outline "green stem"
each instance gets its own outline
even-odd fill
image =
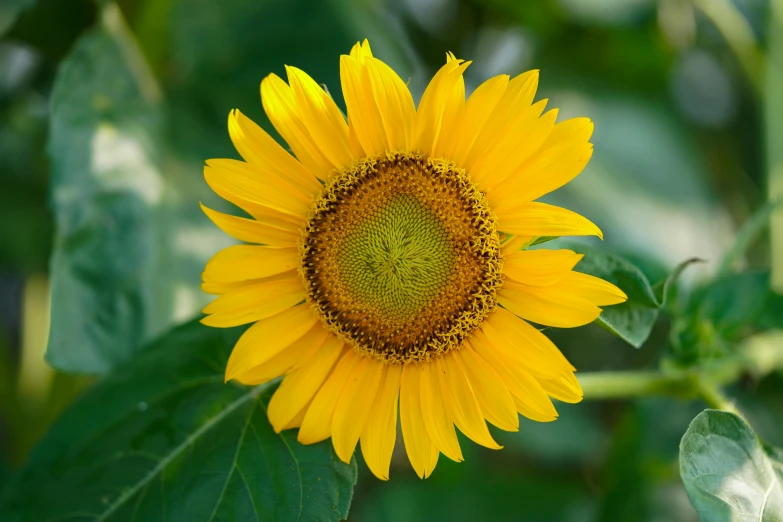
[[[697,383],[698,392],[700,396],[711,408],[731,412],[741,416],[739,411],[734,404],[724,394],[717,385],[701,380]]]
[[[769,48],[766,72],[766,95],[765,104],[767,180],[769,201],[777,201],[783,199],[783,40],[783,0],[770,0]],[[770,226],[771,258],[771,287],[776,292],[783,293],[783,208],[778,207],[771,215]]]
[[[664,395],[673,396],[687,395],[692,389],[692,377],[688,374],[665,375],[656,371],[624,371],[622,372],[602,372],[578,374],[579,381],[582,387],[585,399],[594,400],[635,397],[653,395]]]
[[[727,44],[745,72],[750,82],[759,94],[763,91],[763,55],[756,42],[752,28],[747,20],[737,9],[731,0],[691,0],[715,26],[725,39]]]
[[[618,399],[651,396],[696,397],[703,399],[712,408],[740,414],[735,405],[723,394],[716,381],[694,372],[680,372],[668,374],[657,371],[625,371],[623,372],[602,372],[579,374],[579,380],[586,400]]]

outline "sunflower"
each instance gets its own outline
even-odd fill
[[[261,83],[262,104],[272,124],[291,149],[292,155],[237,109],[229,113],[229,137],[244,160],[210,159],[204,170],[207,183],[220,196],[249,214],[247,218],[203,209],[224,232],[244,243],[221,250],[209,261],[203,274],[203,290],[219,296],[204,309],[206,326],[229,327],[253,323],[238,340],[227,364],[225,378],[253,386],[284,376],[268,405],[268,418],[276,431],[299,427],[298,440],[307,445],[331,438],[337,457],[349,463],[358,442],[367,466],[378,478],[387,479],[399,421],[407,455],[418,476],[425,478],[432,472],[441,453],[458,462],[463,459],[455,428],[480,445],[499,450],[485,422],[504,430],[518,431],[520,415],[545,423],[558,417],[551,398],[570,403],[581,401],[582,392],[572,366],[549,339],[528,321],[545,326],[576,327],[595,321],[603,306],[623,302],[626,294],[609,282],[573,270],[582,256],[570,250],[525,250],[539,236],[602,235],[596,224],[569,210],[534,201],[576,177],[592,155],[592,123],[584,117],[557,122],[557,110],[544,111],[546,100],[534,102],[539,72],[531,71],[512,78],[504,74],[485,81],[466,100],[463,73],[470,63],[448,54],[446,64],[436,73],[416,107],[406,84],[388,65],[373,56],[366,39],[340,58],[340,73],[347,118],[324,89],[299,68],[286,67],[288,82],[270,74]]]

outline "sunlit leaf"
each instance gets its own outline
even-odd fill
[[[239,332],[214,329],[192,322],[168,334],[92,388],[63,415],[31,455],[25,467],[0,499],[0,518],[3,522],[48,521],[72,519],[122,521],[186,520],[192,522],[215,520],[337,520],[346,517],[356,477],[356,466],[341,463],[334,454],[329,441],[307,447],[297,442],[295,430],[276,435],[268,423],[265,410],[271,391],[271,386],[251,388],[223,383],[223,368]]]
[[[783,451],[762,444],[753,431],[739,416],[725,411],[705,410],[694,419],[680,443],[680,472],[691,502],[703,520],[716,521],[740,521],[776,522],[783,519]]]

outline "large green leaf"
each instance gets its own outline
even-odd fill
[[[714,522],[731,521],[777,522],[783,519],[783,453],[760,442],[750,427],[738,416],[732,413],[716,410],[706,410],[695,418],[684,435],[680,445],[680,472],[690,499],[702,520]]]
[[[47,360],[54,366],[67,371],[106,372],[117,362],[125,359],[149,337],[169,324],[171,315],[158,283],[164,263],[159,248],[165,232],[162,203],[164,187],[155,148],[160,122],[155,87],[140,69],[132,69],[129,64],[132,42],[122,41],[122,35],[102,23],[80,39],[75,48],[59,69],[52,93],[49,150],[52,161],[51,196],[56,222],[57,234],[51,264],[52,314]],[[115,23],[119,12],[113,11]]]
[[[223,368],[239,332],[211,329],[194,322],[172,331],[90,390],[65,413],[31,455],[15,482],[9,486],[0,502],[0,521],[9,522],[64,520],[164,521],[331,520],[346,518],[357,473],[355,463],[348,465],[338,461],[328,441],[307,447],[298,443],[292,430],[276,435],[267,421],[265,409],[272,387],[247,388],[223,383]]]
[[[606,307],[596,322],[638,349],[648,338],[658,316],[659,303],[649,282],[643,273],[634,265],[616,255],[595,251],[588,251],[577,267],[578,271],[600,277],[616,285],[626,293],[628,300],[624,303]]]

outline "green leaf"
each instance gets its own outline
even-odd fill
[[[49,151],[52,160],[51,197],[55,215],[57,234],[51,265],[52,315],[47,361],[58,369],[94,373],[107,371],[116,363],[125,359],[149,337],[168,324],[169,314],[163,313],[154,288],[160,264],[157,248],[161,231],[153,214],[161,203],[163,187],[155,146],[159,122],[155,101],[146,95],[139,80],[127,65],[127,51],[103,24],[80,39],[75,48],[59,69],[52,94]]]
[[[769,289],[769,273],[765,271],[751,271],[738,274],[729,274],[712,281],[692,294],[684,313],[674,322],[673,345],[680,358],[686,362],[692,361],[708,356],[721,356],[731,349],[732,343],[752,332],[754,323],[763,319],[765,309],[774,304]]]
[[[580,249],[586,255],[577,267],[578,271],[597,276],[614,284],[624,291],[629,299],[624,303],[606,307],[596,322],[621,338],[636,348],[640,348],[649,336],[658,316],[659,302],[647,278],[636,266],[617,256],[597,251]]]
[[[223,368],[240,331],[211,329],[193,321],[165,336],[87,392],[60,419],[31,454],[25,467],[0,500],[0,520],[7,522],[73,520],[205,521],[212,520],[338,520],[347,516],[357,472],[355,463],[345,465],[335,456],[329,441],[309,446],[298,444],[294,430],[275,434],[267,420],[265,410],[273,385],[250,388],[223,383]]]
[[[705,410],[694,419],[682,439],[680,446],[680,472],[691,502],[703,520],[716,521],[746,521],[775,522],[783,520],[783,453],[760,442],[750,427],[738,416],[732,413],[716,410]]]

